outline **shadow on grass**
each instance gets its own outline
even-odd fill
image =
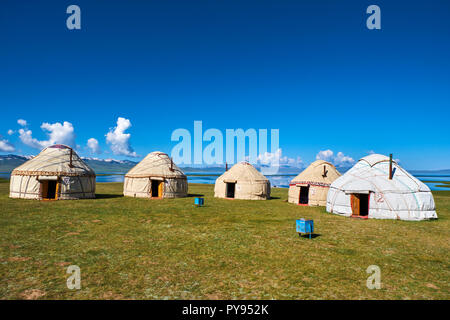
[[[280,199],[280,197],[272,197],[272,195],[269,199],[269,200],[273,200]]]
[[[123,195],[119,194],[96,194],[96,199],[105,199],[116,198],[123,197]]]
[[[188,194],[187,197],[202,197],[205,195],[201,194]]]
[[[308,240],[310,236],[308,235],[310,234],[299,234],[299,237],[302,238],[308,238]],[[312,235],[311,233],[311,239],[313,239],[321,236],[322,235],[313,233]]]

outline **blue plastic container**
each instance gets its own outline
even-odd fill
[[[296,219],[296,230],[300,235],[303,234],[309,234],[309,238],[311,238],[311,235],[314,231],[314,227],[313,220],[298,219],[297,221]]]
[[[200,198],[199,197],[195,198],[195,205],[199,206],[203,206],[204,204],[204,198]]]

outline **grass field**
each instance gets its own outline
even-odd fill
[[[276,198],[268,201],[247,201],[214,199],[212,185],[189,185],[191,197],[171,200],[154,200],[127,198],[121,197],[122,183],[101,183],[97,185],[97,200],[43,202],[8,198],[9,184],[3,181],[0,185],[0,299],[283,299],[450,299],[450,258],[450,191],[434,192],[439,219],[434,221],[412,222],[370,219],[365,221],[342,217],[326,213],[324,208],[302,207],[287,203],[287,189],[272,189],[272,195]],[[295,232],[295,218],[313,218],[318,236],[312,239],[300,238]],[[72,264],[81,267],[81,290],[69,290],[66,286],[66,268]],[[382,289],[370,291],[366,286],[368,265],[378,265],[381,269]],[[193,194],[205,196],[205,207],[198,208],[193,205]]]

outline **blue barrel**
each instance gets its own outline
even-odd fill
[[[308,233],[311,239],[311,235],[314,231],[314,227],[313,220],[298,219],[297,221],[296,219],[296,231],[301,234],[305,234]]]
[[[202,198],[196,197],[195,200],[195,205],[199,206],[203,206],[204,204],[204,198]]]

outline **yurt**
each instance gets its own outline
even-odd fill
[[[379,154],[372,154],[361,159],[347,172],[332,183],[328,193],[326,210],[331,213],[363,218],[414,220],[421,220],[437,218],[433,196],[428,186],[414,177],[390,158]]]
[[[335,167],[331,163],[321,160],[316,160],[290,182],[289,187],[288,200],[289,202],[301,205],[318,206],[326,206],[327,196],[331,183],[341,176]]]
[[[17,198],[34,199],[45,200],[67,200],[91,198],[95,198],[96,176],[94,171],[85,163],[81,159],[72,148],[64,145],[55,145],[47,147],[36,156],[30,160],[24,163],[12,171],[10,183],[10,198]]]
[[[175,165],[172,160],[167,154],[158,151],[150,153],[140,162],[125,175],[124,186],[124,195],[132,197],[151,198],[159,199],[162,198],[173,198],[186,197],[188,190],[187,178],[180,168]]]
[[[215,183],[215,197],[223,198],[236,199],[259,200],[265,200],[270,198],[270,181],[248,162],[241,162],[236,164],[217,179]]]

